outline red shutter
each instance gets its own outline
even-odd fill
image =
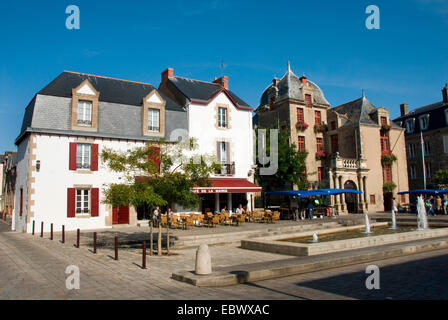
[[[100,216],[99,215],[99,188],[92,188],[91,191],[91,216],[94,217]]]
[[[67,217],[70,218],[74,217],[76,216],[75,212],[76,190],[75,188],[68,188],[67,191]]]
[[[75,170],[77,169],[76,162],[76,158],[77,144],[75,143],[70,143],[69,154],[69,170]]]
[[[92,144],[91,147],[91,171],[98,171],[98,163],[99,153],[98,155],[99,149],[98,144]]]
[[[157,168],[157,169],[160,173],[160,162],[161,164],[160,157],[160,148],[158,147],[151,147],[151,154],[148,155],[148,159],[156,164]]]

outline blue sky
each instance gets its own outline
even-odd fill
[[[113,1],[60,1],[17,1],[0,1],[0,30],[2,47],[0,51],[0,153],[15,148],[14,141],[19,132],[25,108],[34,95],[61,72],[67,70],[151,83],[157,87],[160,82],[160,74],[166,67],[173,67],[175,75],[210,81],[221,74],[220,65],[222,57],[226,66],[224,74],[228,75],[230,88],[253,107],[257,106],[262,92],[275,76],[280,77],[286,70],[288,59],[295,74],[305,73],[308,78],[320,86],[331,105],[335,106],[360,97],[363,88],[368,99],[375,105],[390,108],[393,117],[398,116],[400,103],[408,102],[410,109],[441,100],[441,89],[448,79],[448,0],[368,1],[302,1],[298,0],[256,1],[195,0],[185,1]],[[69,30],[65,28],[66,7],[73,4],[81,9],[81,30]],[[380,8],[380,30],[369,30],[365,27],[366,7],[372,3]]]

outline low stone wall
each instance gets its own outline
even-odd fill
[[[448,228],[442,228],[440,229],[433,229],[418,231],[406,232],[393,234],[350,239],[318,243],[313,243],[307,244],[277,241],[279,240],[297,237],[304,237],[311,236],[314,232],[304,232],[295,234],[291,234],[287,236],[277,236],[253,240],[241,240],[241,247],[246,249],[296,256],[308,256],[328,253],[355,249],[394,243],[404,242],[419,239],[424,239],[444,236],[448,236]],[[337,228],[316,231],[317,235],[362,229],[365,227],[359,224],[358,226]],[[387,225],[387,223],[373,223],[371,227],[375,227]]]

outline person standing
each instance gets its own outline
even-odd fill
[[[311,199],[308,203],[307,210],[308,208],[308,217],[309,219],[313,219],[313,203]]]
[[[448,202],[448,198],[447,194],[444,194],[443,199],[443,204],[442,202],[443,210],[444,215],[447,215],[447,208]]]
[[[160,208],[157,206],[154,211],[153,214],[153,219],[157,224],[158,220],[158,219]]]
[[[395,215],[396,213],[397,215],[398,211],[397,205],[395,197],[393,197],[392,202],[392,209]]]
[[[440,196],[437,196],[436,201],[436,214],[440,214],[442,209],[442,200]]]

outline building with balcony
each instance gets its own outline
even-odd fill
[[[433,181],[433,176],[439,169],[448,170],[448,85],[445,85],[442,90],[442,100],[428,105],[419,107],[408,113],[408,104],[401,104],[400,108],[401,116],[393,120],[395,124],[401,127],[405,130],[405,137],[407,154],[409,185],[410,189],[439,188]]]
[[[306,163],[310,190],[324,187],[362,190],[362,195],[344,194],[332,198],[332,203],[339,213],[357,213],[390,210],[393,196],[397,198],[397,192],[408,190],[406,163],[404,136],[404,130],[389,120],[389,110],[383,107],[376,107],[368,101],[364,95],[360,98],[333,108],[329,104],[320,88],[304,76],[300,77],[296,76],[288,64],[288,70],[281,79],[274,78],[273,82],[263,93],[254,120],[258,128],[270,128],[276,126],[290,131],[290,140],[296,144],[299,150],[308,151]],[[397,200],[403,203],[407,202],[407,196],[402,196]],[[292,187],[285,185],[285,190]]]
[[[240,204],[251,210],[254,206],[254,193],[262,190],[254,184],[253,144],[252,127],[252,108],[245,102],[229,89],[229,80],[227,75],[209,82],[175,76],[173,68],[168,68],[162,74],[162,80],[158,90],[180,105],[187,112],[188,134],[197,140],[200,154],[208,154],[216,157],[221,165],[221,170],[211,177],[213,186],[203,188],[199,185],[194,191],[201,195],[202,200],[199,208],[193,209],[199,211],[220,211],[225,205],[229,211],[234,209]]]

